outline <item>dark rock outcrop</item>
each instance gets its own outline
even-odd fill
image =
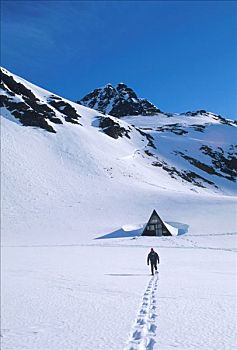
[[[33,92],[21,83],[15,81],[13,77],[6,74],[1,68],[1,88],[4,92],[1,97],[0,107],[5,107],[16,118],[25,126],[32,126],[41,128],[47,130],[48,132],[57,133],[54,129],[49,123],[49,121],[55,124],[62,124],[62,121],[58,118],[57,118],[55,113],[47,104],[43,103],[35,96]]]
[[[57,133],[50,123],[59,124],[63,124],[63,120],[56,116],[56,111],[60,112],[60,116],[68,122],[81,125],[78,120],[82,117],[77,112],[75,108],[64,100],[57,96],[53,95],[49,97],[47,101],[42,102],[34,93],[34,92],[22,83],[17,81],[3,69],[1,69],[1,83],[0,87],[2,91],[0,103],[0,107],[4,107],[17,119],[25,126],[38,127],[53,133]]]
[[[59,111],[59,112],[65,116],[64,119],[68,122],[81,125],[78,120],[82,117],[77,113],[77,112],[75,108],[70,105],[70,104],[56,96],[52,95],[48,100],[49,104]]]
[[[95,109],[105,114],[109,114],[119,118],[124,116],[137,115],[141,115],[146,116],[158,114],[160,110],[150,102],[145,99],[138,98],[135,92],[125,84],[121,83],[114,87],[110,84],[108,84],[102,88],[96,89],[77,102],[78,103],[87,107]]]
[[[99,117],[100,121],[99,127],[101,128],[104,133],[111,137],[115,139],[117,139],[124,136],[130,139],[129,132],[129,130],[122,127],[116,122],[112,119],[108,117]]]
[[[220,123],[228,125],[233,126],[237,125],[237,121],[235,120],[227,119],[219,115],[212,113],[208,112],[205,110],[198,110],[196,111],[190,111],[182,113],[181,114],[181,115],[194,117],[199,116],[211,116],[214,120],[218,120]],[[198,131],[200,131],[199,129]]]
[[[210,146],[204,145],[199,149],[201,150],[203,154],[208,155],[211,159],[214,168],[225,174],[226,175],[221,175],[224,177],[230,180],[235,182],[236,181],[237,171],[237,146],[235,145],[230,145],[228,150],[224,151],[221,147],[216,148],[218,149],[212,149]]]
[[[156,159],[156,160],[152,162],[152,166],[159,167],[166,171],[171,177],[172,178],[180,178],[198,187],[205,188],[207,184],[208,185],[213,186],[216,188],[218,188],[215,184],[215,183],[192,171],[186,170],[178,169],[173,166],[169,165],[168,163],[163,160],[161,160],[156,156],[147,151],[145,151],[146,154],[151,157],[151,156]]]

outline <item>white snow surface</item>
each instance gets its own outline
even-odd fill
[[[98,112],[68,101],[80,112],[82,126],[69,124],[53,125],[58,133],[52,134],[36,128],[24,127],[8,112],[2,109],[1,133],[2,139],[2,284],[2,328],[1,335],[2,349],[15,350],[162,350],[178,349],[227,350],[236,348],[236,222],[236,199],[234,195],[234,186],[223,185],[222,191],[214,191],[210,188],[199,188],[170,177],[161,169],[150,167],[147,159],[138,155],[138,151],[146,147],[147,143],[134,128],[131,133],[131,139],[123,138],[115,140],[104,134],[96,125]],[[154,208],[167,224],[177,228],[186,226],[186,234],[169,237],[141,237],[140,233]],[[183,142],[194,150],[201,137],[206,137],[208,142],[220,143],[224,147],[227,136],[218,134],[219,122],[214,120],[205,134],[193,135],[193,143],[183,134]],[[159,153],[165,159],[171,155],[171,144],[183,148],[181,138],[177,135],[163,133],[160,137],[154,136],[156,144],[160,144]],[[131,117],[118,122],[126,128],[131,124],[146,127],[160,120],[161,125],[166,124],[158,116],[153,119],[149,117]],[[151,276],[145,258],[152,246],[160,255],[159,275]],[[18,77],[13,76],[35,92],[40,100],[45,101],[52,94]],[[229,132],[228,137],[235,139]]]

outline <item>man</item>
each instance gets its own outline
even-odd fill
[[[155,252],[153,248],[151,248],[149,255],[148,253],[147,262],[148,267],[150,262],[151,266],[151,272],[153,276],[154,274],[154,267],[156,272],[157,272],[157,261],[159,265],[159,257],[157,253]]]

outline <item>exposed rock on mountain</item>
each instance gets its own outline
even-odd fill
[[[54,129],[49,123],[49,121],[56,124],[62,124],[62,121],[56,117],[55,113],[47,104],[43,103],[36,97],[34,93],[23,84],[14,80],[13,76],[8,75],[4,69],[1,69],[1,98],[0,107],[5,107],[15,118],[19,119],[22,124],[26,126],[34,126],[39,127],[48,131],[55,133]]]
[[[126,137],[130,139],[129,133],[130,133],[131,128],[127,129],[121,126],[120,125],[119,123],[108,117],[100,117],[100,122],[99,126],[103,131],[103,132],[109,136],[114,137],[112,138],[117,139],[120,137],[126,136]]]
[[[49,138],[52,147],[60,150],[59,154],[60,164],[64,164],[62,160],[65,156],[68,165],[75,167],[76,174],[86,171],[86,174],[100,175],[103,182],[104,176],[123,181],[127,178],[154,186],[160,186],[174,188],[178,186],[182,190],[187,187],[194,192],[196,188],[233,193],[236,189],[237,162],[236,151],[236,122],[222,117],[216,114],[202,110],[180,114],[162,113],[146,100],[137,99],[135,92],[122,83],[115,88],[108,84],[104,89],[98,89],[93,92],[87,102],[105,113],[112,111],[124,118],[118,118],[101,113],[65,99],[36,86],[2,68],[1,97],[1,114],[10,130],[20,130],[21,126],[37,127],[46,131],[42,140],[42,146],[47,139],[47,132],[56,134],[53,141]],[[33,134],[31,128],[27,128],[27,134],[30,139]],[[37,148],[37,152],[44,158],[45,151]],[[25,147],[25,140],[20,140],[22,147]]]
[[[38,127],[46,130],[49,132],[56,133],[55,129],[51,123],[56,124],[63,124],[63,120],[76,124],[80,124],[78,121],[81,116],[76,111],[71,105],[61,98],[55,95],[49,95],[47,98],[43,99],[37,96],[37,90],[30,89],[22,82],[17,81],[9,72],[1,68],[1,96],[0,107],[5,108],[17,119],[25,126],[29,126]]]
[[[107,84],[105,87],[96,89],[77,102],[78,103],[85,106],[90,108],[95,109],[105,114],[109,114],[119,118],[124,116],[137,115],[141,115],[145,116],[158,114],[160,110],[150,102],[145,99],[138,98],[136,94],[133,90],[123,83],[120,83],[114,87],[110,84]]]
[[[59,111],[61,113],[65,115],[65,120],[74,124],[81,124],[77,121],[82,117],[77,113],[76,109],[71,106],[70,104],[63,100],[59,97],[53,95],[48,98],[48,100],[49,104]]]

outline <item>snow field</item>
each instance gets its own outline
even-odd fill
[[[117,350],[123,348],[140,299],[140,293],[147,283],[148,273],[147,269],[142,268],[146,253],[139,249],[134,256],[129,248],[124,249],[104,247],[50,247],[2,248],[2,254],[4,263],[2,267],[2,349],[55,350],[87,350],[96,349],[100,350],[109,349]]]
[[[169,245],[159,248],[159,241],[155,238],[97,240],[88,245],[36,247],[2,247],[3,264],[2,273],[2,344],[4,350],[89,350],[93,349],[106,350],[132,349],[137,350],[168,350],[173,349],[233,350],[237,341],[235,337],[236,305],[235,291],[236,281],[236,253],[232,250],[213,250],[214,241],[220,236],[206,236],[206,249],[198,247],[198,237],[195,245],[191,246],[188,241],[183,240],[182,245]],[[152,245],[160,255],[159,278],[150,276],[150,268],[146,264],[146,257]],[[170,237],[175,241],[180,237]]]
[[[2,244],[7,245],[72,244],[84,242],[111,232],[126,224],[131,225],[146,223],[153,209],[156,209],[164,221],[174,221],[189,224],[189,234],[235,232],[237,223],[232,218],[236,216],[236,201],[235,197],[215,195],[204,189],[199,193],[193,191],[176,180],[169,178],[163,173],[158,174],[136,161],[119,159],[129,153],[122,140],[120,145],[110,138],[92,128],[92,135],[81,127],[76,129],[69,125],[65,125],[65,132],[52,135],[42,131],[24,127],[3,118],[1,131],[2,135],[2,175],[1,179],[2,189]],[[103,149],[110,149],[114,156],[109,159]],[[100,138],[100,147],[93,142],[93,135]],[[134,148],[130,148],[131,154]]]
[[[181,248],[177,249],[164,249],[159,250],[163,257],[162,268],[162,272],[160,275],[158,301],[159,313],[157,349],[166,350],[174,348],[191,350],[198,349],[214,350],[218,349],[227,350],[234,349],[237,343],[236,322],[237,313],[236,294],[236,284],[237,280],[236,267],[236,253],[232,251],[200,249],[194,248],[185,249]],[[209,238],[210,244],[216,237]]]

